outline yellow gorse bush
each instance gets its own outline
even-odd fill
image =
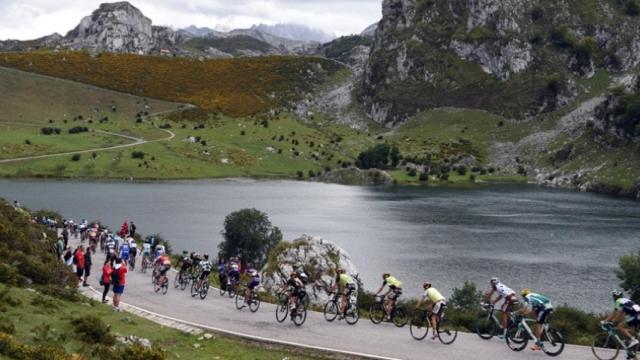
[[[327,59],[307,57],[266,57],[202,60],[187,58],[174,58],[106,53],[94,55],[83,52],[59,51],[39,51],[18,53],[0,53],[0,66],[11,67],[30,72],[68,79],[122,92],[159,99],[188,103],[210,111],[220,111],[231,116],[246,116],[261,113],[299,99],[327,76],[339,70],[342,66]]]

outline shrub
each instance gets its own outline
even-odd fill
[[[145,155],[145,153],[141,151],[133,151],[131,155],[133,159],[144,159]]]
[[[71,161],[72,161],[76,162],[80,160],[81,158],[81,154],[74,154],[73,156],[72,154]]]
[[[414,168],[412,168],[408,170],[408,173],[407,171],[408,176],[412,177],[416,177],[417,175],[417,170]]]
[[[224,241],[219,245],[220,255],[225,257],[238,256],[246,263],[250,262],[254,263],[257,267],[261,267],[266,260],[267,256],[273,247],[277,245],[282,239],[282,233],[279,228],[272,225],[266,213],[264,213],[256,209],[244,209],[230,214],[225,218],[223,235]]]
[[[8,318],[0,318],[0,333],[10,334],[11,335],[15,334],[16,330],[14,323]]]
[[[396,168],[400,161],[400,153],[398,148],[394,146],[393,148],[387,144],[379,144],[371,148],[360,153],[357,158],[356,166],[361,169],[370,169],[374,168],[381,169],[387,169],[390,163],[393,168]]]
[[[565,339],[575,344],[588,345],[592,342],[594,335],[601,331],[599,324],[600,318],[596,315],[584,312],[580,310],[566,306],[561,306],[556,308],[553,314],[550,318],[550,323],[564,335]]]
[[[549,41],[554,45],[560,48],[565,49],[570,49],[574,47],[576,42],[575,38],[570,32],[569,28],[565,24],[557,27],[552,30],[549,36]]]
[[[532,21],[536,22],[543,18],[544,14],[544,9],[540,6],[538,5],[533,7],[530,14]]]
[[[638,0],[628,0],[625,6],[625,12],[627,15],[634,16],[638,16],[640,13],[640,6],[637,1]]]
[[[426,172],[421,172],[419,176],[419,181],[424,182],[428,182],[429,178],[429,174]]]
[[[297,171],[297,176],[299,179],[303,179],[304,177],[304,172],[300,170]]]
[[[92,315],[88,315],[71,320],[71,323],[75,331],[79,336],[82,341],[95,344],[100,344],[110,346],[115,344],[115,337],[110,333],[110,329],[99,317]]]
[[[26,145],[31,145],[32,143],[29,139],[25,139],[24,142]]]
[[[317,175],[316,174],[313,170],[309,170],[308,173],[309,178],[313,178]],[[318,175],[320,175],[319,173]]]
[[[450,297],[450,301],[454,309],[470,312],[476,311],[480,310],[479,305],[482,299],[482,292],[479,291],[475,283],[467,281],[466,280],[461,288],[454,288]]]
[[[149,349],[139,344],[133,344],[133,345],[118,349],[114,355],[114,359],[141,360],[164,360],[168,358],[166,352],[160,348],[155,346]]]
[[[621,281],[620,287],[629,292],[630,297],[635,303],[640,303],[640,251],[636,254],[623,255],[619,260],[619,269],[615,271],[617,276]]]
[[[41,133],[44,135],[58,135],[61,133],[61,129],[53,127],[45,127],[41,128]]]
[[[476,176],[475,174],[471,174],[469,177],[469,179],[471,182],[475,182],[476,180]]]
[[[87,127],[76,126],[78,127],[75,127],[71,128],[68,130],[69,134],[77,134],[90,131],[89,130]]]
[[[172,127],[172,125],[168,123],[167,123],[160,125],[159,128],[162,129],[171,129]]]
[[[444,181],[448,181],[449,179],[449,173],[442,173],[440,176],[440,180]]]
[[[459,175],[462,176],[466,175],[468,170],[466,166],[464,165],[459,165],[456,170]]]

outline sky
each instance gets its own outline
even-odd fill
[[[218,26],[224,29],[247,28],[254,24],[296,23],[319,29],[338,36],[359,33],[367,27],[381,18],[381,0],[130,0],[132,4],[141,10],[156,25],[169,26],[173,28],[181,28],[191,25],[214,28]],[[88,15],[104,1],[82,0],[0,0],[0,40],[13,39],[24,40],[37,38],[56,32],[64,35],[78,24],[83,17]]]

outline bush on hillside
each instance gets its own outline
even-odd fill
[[[628,296],[636,303],[640,303],[640,251],[636,254],[623,255],[619,260],[619,269],[615,271],[617,276],[621,281],[620,286],[626,291],[628,292]]]
[[[115,344],[115,337],[110,332],[110,328],[98,317],[94,315],[88,315],[71,320],[71,324],[78,335],[80,340],[94,344],[100,344],[110,346]]]
[[[453,308],[461,311],[472,312],[476,312],[480,309],[479,305],[482,299],[482,292],[478,290],[476,284],[472,282],[465,281],[461,288],[454,288],[452,294],[450,298],[450,302]]]
[[[274,227],[266,214],[256,209],[244,209],[230,214],[225,218],[223,236],[225,240],[219,244],[220,256],[226,257],[239,256],[241,260],[246,263],[252,262],[256,267],[263,267],[269,253],[283,238],[282,233],[278,227]]]
[[[371,169],[375,168],[384,170],[390,168],[394,168],[398,166],[401,157],[399,149],[395,146],[392,147],[387,144],[379,144],[362,152],[357,156],[356,166],[361,169]]]

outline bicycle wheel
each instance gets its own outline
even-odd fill
[[[437,331],[440,342],[445,345],[449,345],[456,341],[458,335],[458,331],[452,321],[445,317],[441,317],[438,323],[438,327]]]
[[[190,281],[190,278],[186,276],[182,276],[182,278],[180,282],[180,288],[183,292],[185,290],[188,285]]]
[[[168,283],[168,279],[165,279],[162,283],[161,287],[162,289],[162,294],[165,295],[167,294],[169,285]]]
[[[301,309],[297,309],[292,316],[293,321],[296,326],[302,326],[306,320],[307,314],[307,309],[302,306]]]
[[[383,303],[377,302],[370,306],[369,313],[370,320],[375,324],[379,324],[384,320],[385,316],[385,311]]]
[[[260,302],[261,303],[258,295],[254,293],[252,296],[252,300],[249,303],[249,308],[251,312],[257,312],[260,306]]]
[[[154,292],[158,293],[160,291],[161,287],[159,283],[154,281],[153,286],[154,288]]]
[[[350,325],[354,325],[358,322],[359,318],[359,313],[358,309],[356,305],[352,303],[351,302],[348,306],[347,311],[345,315],[345,321]]]
[[[245,307],[245,299],[243,295],[240,294],[242,293],[237,293],[235,299],[235,305],[238,310],[239,310]]]
[[[514,325],[509,327],[506,339],[507,345],[511,350],[516,351],[522,351],[527,346],[529,339],[529,335],[525,329],[518,325]]]
[[[200,292],[199,294],[201,299],[203,300],[207,297],[209,289],[209,285],[208,280],[206,280],[201,287]]]
[[[192,284],[190,292],[191,292],[191,296],[194,297],[198,295],[199,293],[199,289],[197,285],[198,282],[197,281],[193,281]]]
[[[611,360],[616,359],[619,354],[621,345],[617,340],[614,335],[608,332],[603,332],[596,335],[593,341],[592,346],[592,352],[595,357],[599,360]]]
[[[493,320],[492,318],[485,316],[477,318],[475,329],[478,336],[483,339],[488,340],[492,338],[497,334],[498,328],[497,324]]]
[[[227,288],[229,298],[231,298],[235,296],[236,294],[237,288],[236,290],[237,285],[235,284],[230,284],[232,285],[228,286],[228,290]]]
[[[281,323],[285,321],[289,313],[289,309],[288,302],[284,303],[280,303],[276,308],[276,317],[277,321]]]
[[[178,273],[174,278],[174,288],[176,288],[176,289],[180,287],[182,282],[182,273]]]
[[[410,333],[412,337],[416,340],[423,340],[427,336],[429,328],[429,323],[426,317],[423,312],[420,312],[415,314],[415,315],[411,321],[410,326]]]
[[[392,316],[393,322],[394,323],[396,327],[404,327],[408,322],[408,317],[406,313],[402,307],[395,307],[397,308],[393,310]]]
[[[542,349],[545,354],[552,357],[560,355],[563,351],[565,346],[564,338],[562,334],[557,330],[553,328],[549,328],[549,329],[543,332],[542,339]]]
[[[226,287],[221,284],[220,288],[219,289],[220,296],[224,296],[226,292],[226,290],[224,288]]]
[[[324,317],[326,321],[331,322],[335,320],[337,318],[339,310],[338,311],[338,306],[335,301],[331,300],[325,304],[323,314],[324,312]]]

